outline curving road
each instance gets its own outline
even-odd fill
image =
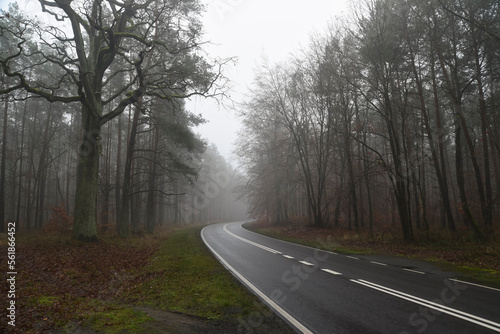
[[[453,273],[441,271],[424,262],[388,256],[349,256],[319,250],[282,241],[251,232],[243,228],[241,223],[209,225],[202,230],[202,238],[207,246],[228,270],[299,333],[396,333],[400,334],[421,333],[500,333],[500,290],[456,280]],[[253,333],[254,328],[259,326],[265,314],[254,314],[240,321],[239,333]],[[326,244],[331,242],[326,236],[322,242]]]

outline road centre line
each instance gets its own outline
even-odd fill
[[[284,257],[288,259],[296,259],[292,256],[288,255],[281,255]]]
[[[352,259],[359,260],[359,258],[352,256],[345,256]]]
[[[453,316],[473,323],[500,333],[500,324],[487,319],[482,318],[459,310],[455,309],[436,303],[411,295],[383,286],[367,281],[360,279],[359,280],[353,279],[349,280],[353,282],[397,297],[429,308],[434,309],[440,312],[446,313]]]
[[[403,268],[403,270],[410,272],[411,272],[424,275],[427,273],[419,271],[418,271],[406,268]]]
[[[272,253],[275,254],[282,254],[282,253],[278,251],[268,247],[262,245],[252,241],[239,236],[231,232],[227,229],[227,225],[229,225],[230,224],[226,224],[223,228],[225,232],[236,238],[237,238],[245,242],[255,246]]]
[[[309,266],[314,266],[314,264],[306,261],[299,261],[299,263]]]
[[[201,236],[205,244],[224,266],[229,270],[243,283],[258,296],[285,319],[298,329],[301,333],[306,334],[313,334],[312,332],[296,319],[282,308],[266,295],[243,276],[217,253],[207,242],[203,235],[203,231],[202,229]]]
[[[321,269],[322,271],[335,275],[342,275],[342,273],[338,272],[328,269]]]
[[[375,264],[383,266],[387,266],[387,264],[374,261],[369,261],[373,264]]]
[[[500,291],[500,289],[495,288],[483,285],[473,283],[456,279],[454,279],[450,278],[449,280],[471,285],[484,288],[489,289],[496,291]]]

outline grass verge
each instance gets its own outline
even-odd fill
[[[212,255],[205,246],[200,236],[201,228],[191,228],[173,232],[157,251],[152,260],[144,269],[139,279],[144,281],[128,292],[127,297],[129,301],[163,309],[210,319],[219,319],[235,315],[242,316],[254,311],[255,298],[247,292],[245,288],[238,283]]]

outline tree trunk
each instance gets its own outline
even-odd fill
[[[107,130],[108,134],[108,138],[106,138],[106,147],[104,159],[105,163],[102,179],[101,192],[102,192],[101,215],[101,221],[100,219],[102,233],[106,232],[109,222],[110,212],[111,214],[110,207],[111,202],[110,198],[112,189],[110,172],[111,168],[111,148],[111,140],[112,126],[108,124],[108,128]]]
[[[493,205],[493,200],[491,182],[489,150],[488,135],[488,120],[486,104],[482,80],[481,75],[482,77],[479,55],[479,50],[475,49],[475,59],[477,75],[478,94],[481,119],[481,139],[483,151],[484,161],[485,194],[485,202],[483,205],[483,216],[485,228],[487,233],[492,232]]]
[[[148,186],[147,209],[146,226],[149,233],[154,233],[154,228],[156,216],[155,197],[156,193],[155,189],[156,185],[157,171],[157,154],[159,143],[159,138],[158,129],[153,129],[153,141],[151,157],[150,168],[148,178]]]
[[[73,238],[82,241],[97,241],[97,226],[96,221],[98,186],[98,173],[100,149],[100,126],[98,118],[96,115],[101,113],[90,109],[86,104],[82,104],[82,139],[78,154],[77,178],[76,182],[75,203],[74,224],[72,234]]]
[[[457,183],[459,191],[461,203],[461,209],[463,213],[464,218],[466,226],[477,226],[470,210],[466,194],[465,183],[463,160],[462,135],[462,130],[461,123],[458,116],[455,114],[455,155],[456,173]]]
[[[447,172],[444,147],[445,137],[442,126],[441,115],[441,111],[438,94],[436,78],[434,66],[434,58],[431,57],[432,60],[431,65],[431,70],[434,102],[437,133],[437,139],[438,143],[437,147],[438,151],[435,155],[439,154],[439,162],[437,157],[433,156],[435,168],[441,171],[438,181],[445,211],[447,219],[447,226],[450,231],[454,231],[456,230],[454,217],[451,210]],[[432,136],[432,131],[430,131],[430,123],[427,119],[426,129],[428,129],[428,137],[430,142]],[[425,110],[424,117],[427,116],[426,109],[422,108],[423,113]],[[433,145],[431,145],[432,150]]]
[[[115,191],[115,205],[116,207],[115,220],[118,225],[118,220],[120,216],[121,210],[121,180],[121,167],[122,169],[121,163],[122,157],[121,159],[122,151],[122,115],[117,116],[118,122],[117,150],[116,165]]]
[[[122,198],[121,209],[116,226],[119,236],[124,238],[129,236],[129,228],[131,220],[131,207],[130,203],[131,195],[131,184],[132,162],[139,117],[140,108],[136,108],[134,112],[132,124],[129,137],[129,141],[127,147],[127,151],[124,172],[122,187]]]
[[[19,164],[20,164],[19,168],[18,185],[19,190],[18,191],[17,203],[16,216],[16,228],[19,228],[20,222],[21,202],[22,192],[23,170],[23,166],[24,158],[23,160],[24,148],[24,139],[26,119],[27,107],[27,100],[25,100],[23,113],[22,124],[21,136],[20,153],[19,151],[20,159]]]
[[[1,160],[0,181],[0,233],[3,233],[5,229],[4,227],[5,217],[5,186],[6,180],[5,182],[6,162],[7,136],[7,123],[8,119],[7,115],[8,111],[8,96],[5,96],[4,111],[3,123],[2,146]]]
[[[350,131],[349,126],[350,125],[346,124],[346,137],[345,139],[346,143],[345,145],[347,161],[347,165],[349,180],[349,185],[350,201],[354,215],[354,224],[355,232],[359,234],[359,226],[358,209],[355,180],[354,176],[352,156],[351,148]]]

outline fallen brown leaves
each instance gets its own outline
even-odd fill
[[[19,238],[16,247],[16,267],[18,274],[16,278],[16,328],[9,327],[9,333],[40,333],[50,329],[59,327],[70,322],[78,325],[84,318],[83,310],[97,307],[95,301],[103,301],[120,300],[120,294],[133,284],[141,268],[147,264],[161,240],[151,236],[126,240],[114,238],[106,238],[94,243],[83,243],[72,240],[68,237],[56,234],[40,234],[31,237]],[[0,323],[0,332],[6,332],[7,322],[4,318]],[[1,296],[7,296],[7,284],[1,284]],[[0,248],[1,254],[7,254],[7,246],[3,244]],[[8,305],[4,301],[1,306],[4,311]]]

